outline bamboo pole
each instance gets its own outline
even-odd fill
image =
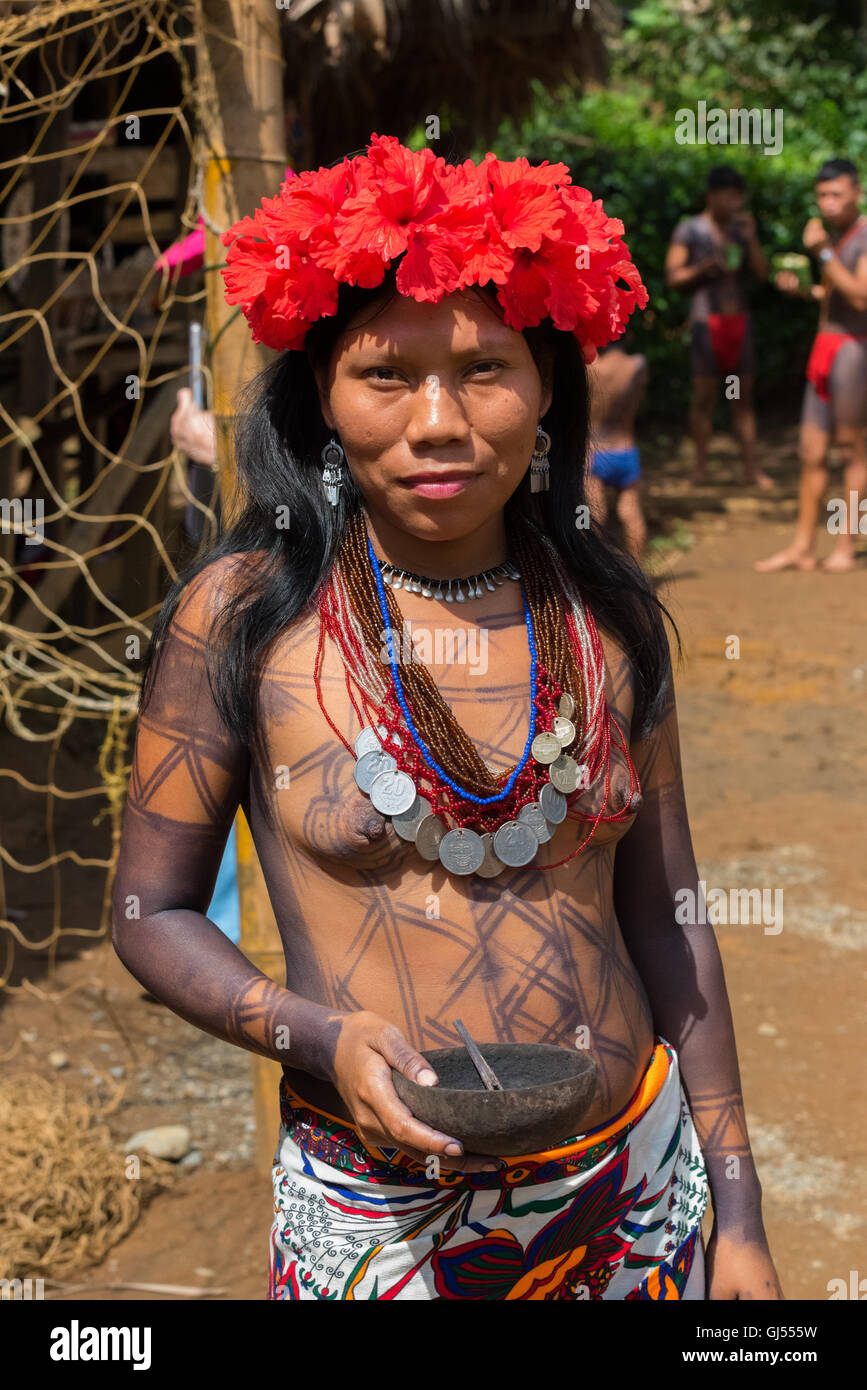
[[[203,208],[206,231],[205,265],[213,266],[226,260],[219,233],[241,216],[251,213],[263,195],[273,195],[282,181],[287,164],[282,91],[283,66],[278,7],[255,0],[197,0],[197,91],[199,126],[205,145]],[[206,276],[208,341],[213,380],[222,512],[227,525],[237,512],[239,499],[232,453],[232,425],[238,392],[274,355],[252,342],[246,320],[226,306],[222,276],[213,270]],[[241,913],[241,949],[260,970],[283,984],[283,954],[261,869],[247,824],[240,812],[237,820],[238,878]],[[279,1130],[278,1084],[282,1069],[276,1061],[251,1055],[256,1116],[256,1167],[269,1173]]]
[[[206,266],[225,262],[225,251],[218,234],[256,206],[263,195],[273,195],[283,178],[286,162],[282,82],[283,66],[278,9],[254,0],[198,0],[197,81],[199,127],[205,143],[203,210],[206,232]],[[274,355],[252,341],[246,321],[225,303],[223,277],[213,270],[206,278],[210,363],[213,374],[222,503],[227,520],[233,515],[237,500],[230,431],[238,392]]]
[[[285,966],[283,952],[266,889],[263,875],[244,813],[239,811],[236,822],[238,885],[241,907],[241,948],[254,966],[279,984],[285,984]],[[251,1054],[253,1074],[255,1119],[256,1123],[255,1164],[265,1174],[270,1172],[279,1124],[278,1086],[282,1070],[278,1062]]]

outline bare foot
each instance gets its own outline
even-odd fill
[[[767,492],[775,489],[776,485],[774,480],[762,470],[757,470],[753,476],[746,476],[744,479],[744,486],[756,486],[761,490]]]
[[[821,562],[820,569],[827,572],[843,572],[851,570],[856,567],[855,555],[851,553],[835,551]]]
[[[817,561],[814,555],[789,548],[779,552],[765,560],[754,562],[753,569],[759,572],[775,572],[790,569],[796,569],[808,571],[814,570],[817,566]]]

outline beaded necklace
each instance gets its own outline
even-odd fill
[[[392,677],[396,695],[402,709],[408,729],[415,740],[425,761],[434,772],[463,799],[483,806],[502,800],[509,795],[519,774],[526,765],[535,733],[537,670],[537,655],[531,615],[523,589],[522,594],[526,626],[528,632],[531,660],[530,683],[530,729],[521,759],[500,792],[487,798],[481,798],[463,790],[432,757],[415,725],[405,699],[398,668],[381,575],[376,571],[376,560],[369,538],[367,546],[376,581],[381,613],[385,627]]]
[[[361,510],[349,520],[334,567],[319,596],[320,631],[314,675],[318,702],[330,727],[356,759],[355,782],[402,838],[413,843],[421,856],[457,875],[497,876],[504,868],[528,866],[567,815],[590,831],[560,865],[587,847],[600,821],[618,821],[630,813],[630,805],[607,815],[612,746],[624,751],[630,775],[630,801],[639,784],[625,739],[604,698],[604,656],[596,625],[553,545],[524,517],[509,525],[509,539],[520,567],[522,596],[531,657],[531,690],[528,737],[517,766],[498,772],[485,763],[443,699],[425,666],[413,652],[400,672],[391,635],[403,622],[395,598],[383,581]],[[326,636],[336,643],[343,659],[347,692],[362,729],[352,747],[325,710],[320,678]],[[572,807],[579,793],[605,779],[600,812],[588,817]],[[558,867],[533,863],[537,869]]]

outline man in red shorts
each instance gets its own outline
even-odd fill
[[[827,161],[817,175],[816,200],[821,216],[808,220],[803,235],[804,246],[821,267],[822,283],[804,291],[793,271],[780,271],[775,281],[783,292],[820,300],[819,328],[807,366],[807,382],[802,411],[799,447],[802,468],[796,536],[788,547],[753,567],[764,572],[792,568],[812,570],[818,566],[813,547],[823,497],[828,483],[827,454],[832,437],[842,455],[846,514],[860,517],[859,501],[867,486],[867,217],[859,214],[860,185],[856,166],[846,158]],[[826,571],[841,571],[853,568],[855,534],[848,528],[839,533],[833,550],[820,567]]]
[[[744,179],[734,168],[720,165],[709,172],[706,189],[706,204],[703,212],[678,224],[672,236],[665,263],[667,287],[685,289],[691,294],[690,316],[692,393],[690,423],[697,457],[691,481],[698,484],[707,483],[707,449],[712,427],[713,409],[722,377],[736,377],[731,398],[734,426],[741,449],[744,482],[768,489],[774,484],[755,462],[756,425],[753,404],[755,354],[746,287],[747,270],[760,280],[768,277],[768,262],[758,242],[754,218],[744,207]]]

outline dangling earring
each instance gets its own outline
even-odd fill
[[[531,461],[530,474],[530,490],[534,493],[549,490],[549,465],[547,457],[551,443],[551,438],[544,430],[538,428],[534,451]]]
[[[333,439],[322,448],[321,457],[324,468],[322,476],[322,481],[326,495],[332,507],[337,506],[339,498],[339,491],[343,481],[342,470],[342,465],[345,460],[345,454],[341,445]]]

